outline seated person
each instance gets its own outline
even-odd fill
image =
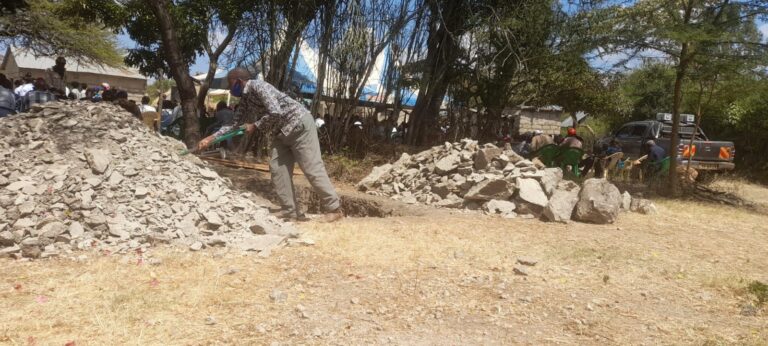
[[[34,90],[30,91],[21,99],[22,105],[22,111],[24,112],[30,109],[32,105],[37,104],[45,103],[47,102],[56,101],[56,96],[50,92],[48,86],[46,82],[43,78],[37,78],[34,83]]]
[[[531,151],[536,152],[543,147],[550,144],[553,144],[554,142],[552,137],[543,133],[543,131],[539,130],[535,130],[533,138],[531,140]]]
[[[613,139],[608,146],[605,151],[605,156],[609,156],[623,151],[619,142],[615,139]]]
[[[569,128],[567,132],[567,136],[560,145],[560,147],[567,148],[571,148],[582,149],[583,143],[583,139],[577,135],[575,128]]]
[[[173,115],[174,106],[172,101],[168,100],[162,100],[161,121],[161,130],[165,130],[172,124],[175,119]]]
[[[648,140],[644,145],[645,149],[647,153],[647,158],[645,161],[644,170],[646,176],[652,176],[658,173],[662,168],[662,161],[667,157],[666,152],[663,148],[659,146],[652,140]]]
[[[141,100],[141,105],[139,106],[140,110],[141,113],[148,112],[156,112],[156,109],[149,104],[150,100],[149,96],[143,96]]]
[[[213,127],[218,128],[225,126],[234,126],[234,112],[228,108],[226,102],[221,101],[217,103],[216,110],[214,114],[215,122]]]

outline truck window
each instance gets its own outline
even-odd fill
[[[647,126],[641,125],[635,125],[632,132],[632,137],[642,137],[646,135],[647,131]]]
[[[618,130],[615,136],[617,138],[628,138],[632,137],[632,134],[635,126],[633,125],[626,125]]]
[[[641,138],[646,134],[647,130],[647,126],[643,125],[627,125],[619,129],[616,134],[616,138],[622,139],[627,138]]]

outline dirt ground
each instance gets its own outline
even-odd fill
[[[299,225],[316,245],[282,248],[266,259],[220,248],[197,252],[160,247],[147,254],[114,255],[90,252],[76,254],[80,260],[60,259],[29,262],[0,259],[0,345],[75,345],[320,344],[531,344],[623,345],[632,344],[768,345],[768,309],[753,308],[754,298],[744,289],[753,279],[768,283],[768,215],[722,206],[657,199],[658,215],[623,214],[615,225],[549,224],[534,220],[507,220],[478,214],[434,210],[425,215],[378,218],[348,218],[336,224],[307,223]],[[526,267],[527,277],[513,271],[520,256],[537,258],[538,265]],[[759,202],[766,202],[768,189],[753,184],[744,190]]]

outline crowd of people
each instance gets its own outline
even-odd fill
[[[568,128],[566,137],[549,135],[540,130],[536,130],[531,133],[522,134],[512,148],[519,154],[525,157],[536,157],[542,148],[553,145],[563,149],[571,148],[582,150],[584,146],[584,139],[578,135],[575,128]],[[583,175],[594,168],[596,176],[600,177],[604,175],[604,167],[608,162],[610,157],[623,152],[621,144],[618,140],[612,139],[605,148],[596,148],[585,154],[579,165]],[[667,157],[666,150],[651,140],[647,140],[643,146],[644,156],[631,162],[636,166],[640,166],[645,176],[653,176],[662,170],[663,162]],[[618,168],[622,169],[623,161],[618,161]]]
[[[75,81],[67,82],[66,59],[59,56],[55,61],[55,65],[45,71],[45,77],[34,78],[28,73],[20,78],[12,80],[5,75],[0,73],[0,117],[22,112],[29,110],[33,105],[58,100],[87,100],[95,102],[105,101],[118,103],[133,114],[139,117],[141,112],[138,107],[133,101],[129,101],[127,92],[110,86],[108,83],[92,86]]]

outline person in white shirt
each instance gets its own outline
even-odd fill
[[[141,100],[141,104],[139,107],[141,113],[150,112],[156,112],[156,108],[149,105],[151,99],[147,96],[143,96]]]
[[[27,93],[34,90],[34,86],[32,77],[28,74],[23,77],[24,82],[23,84],[15,89],[14,88],[14,92],[19,98],[24,97],[25,97]]]

